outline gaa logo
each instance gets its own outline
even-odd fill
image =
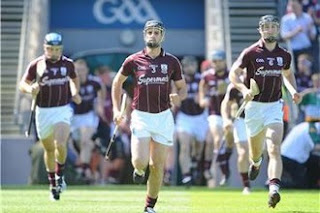
[[[139,24],[144,24],[148,20],[153,19],[160,20],[156,12],[148,0],[136,0],[138,1],[130,0],[96,0],[93,7],[93,14],[97,21],[103,24],[112,24],[116,22],[120,22],[122,24],[129,24],[135,22]]]

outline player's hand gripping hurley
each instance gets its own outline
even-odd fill
[[[105,156],[105,160],[109,160],[109,156],[112,145],[114,143],[115,139],[116,136],[118,131],[119,125],[116,125],[115,127],[112,135],[107,148]],[[127,95],[125,92],[122,97],[120,112],[120,115],[123,116],[125,112],[126,106],[126,101]]]
[[[252,96],[254,96],[260,93],[259,87],[258,86],[256,82],[252,77],[250,80],[250,89]],[[242,113],[244,110],[246,106],[250,100],[245,100],[247,101],[244,101],[238,110],[235,116],[235,118],[239,118]]]
[[[31,132],[31,128],[35,118],[35,114],[37,98],[37,95],[33,95],[32,98],[31,108],[31,112],[29,120],[28,128],[26,132],[25,130],[25,136],[28,137],[29,137]],[[40,79],[44,72],[46,68],[46,65],[44,61],[41,61],[37,63],[36,83],[38,84],[40,80]]]
[[[30,136],[32,124],[34,121],[35,114],[36,102],[36,97],[33,97],[32,99],[31,108],[31,112],[29,120],[28,128],[25,132],[25,136],[28,137]]]

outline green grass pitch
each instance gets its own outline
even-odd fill
[[[49,199],[49,191],[47,186],[2,186],[1,193],[1,212],[16,213],[20,212],[31,213],[53,213],[57,212],[76,213],[139,213],[143,212],[146,190],[146,186],[113,185],[115,186],[69,186],[67,191],[61,195],[61,200],[57,202],[51,202]],[[181,187],[163,187],[160,193],[158,201],[155,210],[159,213],[216,213],[220,212],[233,213],[252,213],[273,212],[312,213],[320,212],[320,206],[319,191],[315,190],[281,190],[281,201],[275,209],[269,209],[267,205],[268,193],[266,189],[256,189],[249,195],[242,195],[240,189],[219,188],[217,189],[208,189],[204,187],[193,187],[189,189]]]

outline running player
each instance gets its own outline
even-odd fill
[[[269,185],[269,197],[268,206],[274,208],[280,200],[279,188],[282,171],[282,164],[280,152],[280,146],[283,136],[283,115],[282,108],[283,108],[281,88],[283,82],[290,93],[294,102],[298,103],[302,100],[299,94],[296,90],[296,83],[295,78],[290,69],[291,59],[291,55],[285,50],[278,46],[277,40],[279,33],[279,22],[278,18],[272,15],[265,15],[260,18],[258,29],[261,36],[260,40],[244,50],[233,65],[229,76],[231,81],[235,86],[243,95],[245,101],[249,101],[245,109],[245,120],[247,132],[249,139],[249,153],[251,162],[248,174],[250,180],[255,180],[259,173],[262,157],[264,143],[266,140],[269,159],[268,171]],[[257,82],[260,92],[258,95],[254,96],[249,88],[249,84],[251,77]],[[247,76],[243,84],[240,78],[245,68],[247,71]]]
[[[67,143],[70,133],[70,126],[72,115],[72,109],[70,105],[71,99],[77,104],[81,104],[81,98],[78,93],[79,89],[79,81],[72,60],[62,55],[63,48],[62,43],[62,36],[57,33],[50,33],[45,36],[44,45],[44,55],[30,62],[26,71],[19,85],[20,91],[32,94],[36,99],[36,117],[35,115],[37,133],[39,138],[43,145],[44,149],[44,159],[50,185],[50,198],[55,201],[60,199],[60,194],[66,187],[63,174],[67,152]]]
[[[134,83],[134,95],[132,105],[133,110],[131,116],[131,145],[132,163],[134,167],[133,179],[135,183],[140,183],[144,182],[145,176],[145,172],[148,166],[150,172],[147,183],[147,194],[144,212],[151,213],[155,212],[154,207],[157,201],[159,192],[162,182],[164,171],[164,166],[167,156],[167,152],[168,146],[173,146],[174,123],[173,116],[170,108],[172,103],[175,105],[180,105],[181,101],[187,97],[186,84],[182,73],[180,61],[174,56],[166,52],[161,46],[164,39],[165,29],[162,22],[155,20],[150,20],[145,23],[143,34],[146,47],[141,51],[129,56],[124,62],[114,79],[112,87],[113,113],[115,123],[119,125],[123,118],[120,114],[120,105],[122,86],[128,76],[132,76]],[[177,89],[177,93],[171,93],[171,82],[173,81]]]

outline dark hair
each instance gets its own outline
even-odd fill
[[[150,20],[146,22],[144,26],[144,31],[148,29],[149,28],[153,27],[158,28],[163,31],[165,30],[164,24],[160,21],[156,20]]]
[[[195,63],[198,63],[197,59],[193,56],[184,56],[181,61],[182,66],[183,65],[187,65]]]
[[[262,16],[259,21],[259,27],[260,27],[265,24],[269,22],[274,22],[278,24],[279,26],[279,20],[276,16],[272,15],[264,15],[266,16]]]

